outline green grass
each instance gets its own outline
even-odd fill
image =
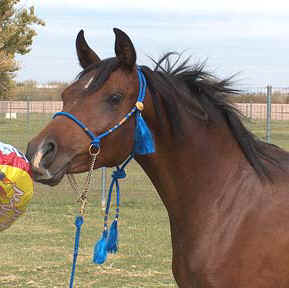
[[[120,243],[119,253],[109,256],[107,262],[101,266],[92,264],[92,252],[95,241],[101,236],[103,221],[103,213],[100,206],[100,174],[96,171],[89,197],[89,203],[81,236],[79,255],[75,281],[75,287],[103,287],[127,288],[150,287],[176,287],[171,271],[171,249],[168,218],[165,210],[157,194],[147,178],[136,163],[131,163],[127,170],[128,177],[121,184],[121,191],[122,195],[119,227]],[[0,234],[1,267],[0,272],[0,288],[22,287],[68,287],[73,251],[73,246],[75,229],[73,223],[79,208],[76,195],[71,191],[66,179],[58,186],[53,188],[42,185],[35,185],[35,194],[29,206],[26,214],[22,217],[9,229]],[[14,120],[6,120],[0,117],[0,125],[1,141],[9,143],[24,151],[28,140],[37,133],[49,118],[42,118],[36,114],[31,114],[29,128],[25,118]],[[289,122],[272,122],[273,133],[272,138],[274,142],[289,150],[288,136],[289,130]],[[247,125],[261,137],[264,137],[264,123],[258,122],[248,122]],[[79,181],[83,181],[83,176],[78,176]]]
[[[92,249],[96,241],[101,235],[103,227],[103,213],[100,206],[100,189],[90,191],[89,198],[89,204],[83,227],[76,276],[76,287],[175,287],[170,270],[170,261],[171,257],[168,222],[167,216],[163,206],[146,179],[137,179],[141,173],[135,162],[128,170],[128,178],[121,187],[122,197],[121,214],[119,223],[120,245],[119,253],[109,256],[107,262],[102,266],[92,264]],[[79,209],[76,195],[71,192],[68,184],[65,180],[61,185],[54,188],[36,185],[36,192],[25,216],[20,219],[8,230],[1,234],[1,258],[0,287],[67,287],[71,266],[73,250],[74,226],[74,218]],[[92,187],[100,187],[100,178],[98,174],[93,180]]]
[[[281,147],[284,149],[289,151],[289,121],[271,121],[271,143],[272,143]],[[263,121],[246,121],[246,126],[255,134],[260,138],[265,141],[266,141],[266,122],[265,120]]]

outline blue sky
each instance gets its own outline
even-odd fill
[[[131,38],[136,48],[139,64],[151,65],[148,55],[157,58],[167,51],[185,51],[186,56],[192,55],[192,62],[207,60],[208,69],[220,77],[226,77],[239,72],[236,78],[238,86],[263,86],[269,84],[276,86],[289,86],[289,2],[278,0],[272,1],[242,0],[236,6],[236,1],[218,0],[204,0],[200,1],[184,0],[173,1],[155,0],[138,1],[130,0],[117,1],[109,0],[25,0],[20,4],[27,7],[34,5],[36,10],[36,14],[46,22],[46,26],[37,28],[38,34],[33,44],[32,51],[28,55],[16,57],[22,69],[17,74],[16,80],[20,81],[33,79],[43,83],[50,81],[72,81],[80,70],[75,50],[75,38],[79,29],[84,29],[87,41],[98,54],[102,58],[114,56],[114,35],[111,28],[117,27],[125,31]]]

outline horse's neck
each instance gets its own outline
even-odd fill
[[[246,163],[238,145],[225,124],[221,127],[208,128],[206,124],[199,120],[195,120],[190,123],[189,127],[184,129],[185,135],[183,140],[174,144],[172,139],[162,139],[165,137],[155,134],[156,148],[156,153],[146,156],[139,156],[136,159],[150,178],[158,192],[168,211],[169,215],[173,218],[183,218],[184,214],[193,214],[192,210],[196,211],[201,208],[208,206],[215,196],[217,197],[218,189],[222,189],[224,183],[236,174],[241,162]]]

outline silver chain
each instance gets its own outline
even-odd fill
[[[87,206],[88,192],[89,188],[92,174],[93,170],[97,155],[99,154],[95,153],[93,154],[91,154],[92,159],[91,160],[90,166],[88,172],[84,186],[84,188],[82,192],[80,192],[80,189],[78,184],[73,174],[67,174],[68,179],[71,186],[74,191],[79,195],[79,199],[76,201],[81,203],[80,212],[81,215],[83,216],[85,212],[86,204]]]

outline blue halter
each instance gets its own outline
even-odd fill
[[[134,146],[133,150],[131,154],[133,155],[137,154],[144,155],[149,154],[155,152],[154,143],[152,135],[140,112],[143,110],[143,103],[146,92],[147,83],[144,75],[140,67],[137,67],[137,72],[139,84],[139,91],[137,100],[136,104],[126,116],[116,125],[97,136],[82,122],[78,119],[72,114],[67,112],[58,112],[54,114],[53,119],[58,116],[65,116],[74,121],[77,125],[81,127],[88,136],[92,139],[91,143],[91,147],[96,147],[94,148],[100,149],[101,139],[106,136],[110,134],[117,129],[122,125],[136,112],[136,124],[134,142]]]
[[[118,231],[117,226],[119,215],[120,193],[118,179],[122,179],[126,177],[125,168],[129,162],[133,159],[134,155],[138,154],[143,155],[149,154],[155,152],[153,137],[148,127],[141,114],[144,107],[143,102],[145,97],[147,84],[145,77],[140,67],[137,67],[137,72],[139,84],[139,91],[137,101],[135,105],[131,110],[120,122],[111,128],[97,136],[82,122],[72,114],[67,112],[58,112],[54,114],[53,119],[58,116],[64,116],[74,121],[77,125],[81,127],[84,131],[92,140],[90,143],[90,152],[92,147],[98,149],[98,154],[100,151],[101,139],[111,133],[122,125],[135,114],[136,123],[134,137],[134,143],[133,150],[128,159],[120,166],[122,167],[117,166],[115,171],[112,174],[112,179],[109,190],[104,219],[104,228],[101,239],[95,244],[94,250],[93,263],[100,264],[104,263],[107,257],[107,253],[116,253],[118,249]],[[81,229],[83,222],[83,217],[81,215],[76,217],[75,223],[76,229],[73,261],[69,287],[72,288],[73,284],[79,245],[79,241]],[[116,187],[116,212],[114,220],[111,225],[108,232],[108,218],[112,194],[114,186]]]

